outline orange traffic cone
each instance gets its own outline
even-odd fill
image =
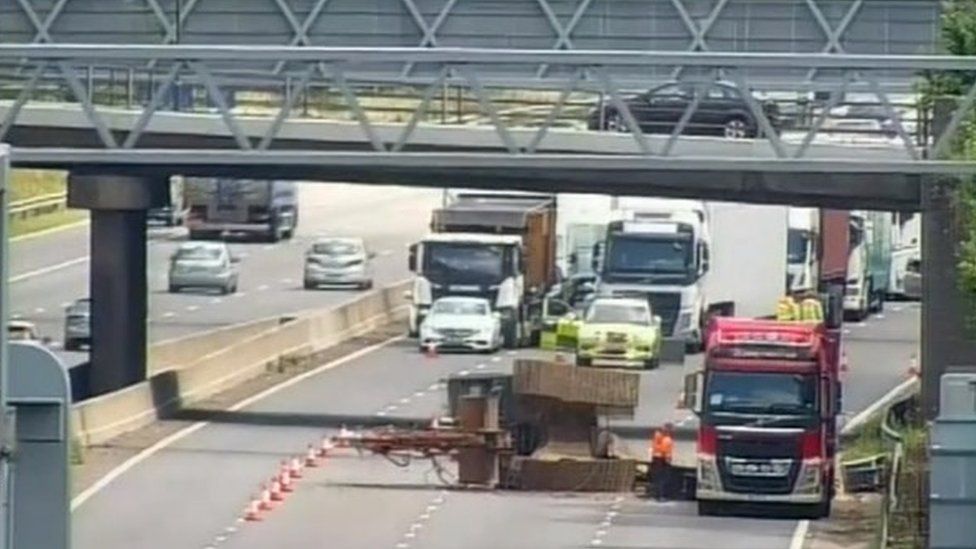
[[[278,477],[282,493],[292,493],[294,489],[291,479],[290,473],[287,469],[279,473]]]
[[[298,479],[302,478],[301,465],[300,460],[296,457],[292,459],[289,471],[290,476],[294,479]]]
[[[305,461],[305,466],[311,468],[318,467],[318,456],[312,444],[309,444]]]
[[[272,504],[271,495],[267,485],[263,484],[261,486],[259,509],[266,511],[272,509]]]
[[[284,500],[284,497],[282,489],[281,484],[277,477],[272,477],[270,484],[270,497],[271,501],[276,502],[280,502]]]
[[[252,497],[251,501],[245,509],[244,520],[252,522],[263,520],[260,513],[260,504],[258,498]]]

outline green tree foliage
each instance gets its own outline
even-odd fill
[[[971,300],[976,298],[976,179],[968,178],[959,184],[956,204],[961,237],[957,252],[960,287]],[[944,5],[940,32],[943,49],[949,54],[963,56],[976,56],[976,0],[948,0]],[[947,71],[939,73],[932,72],[925,74],[926,82],[923,88],[923,104],[930,107],[936,98],[949,96],[960,97],[976,82],[976,71]],[[960,138],[955,141],[951,156],[976,161],[976,120],[970,112],[969,118],[960,131]],[[976,323],[976,319],[970,318],[970,323]]]

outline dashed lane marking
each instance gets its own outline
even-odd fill
[[[46,311],[45,308],[42,308],[38,307],[40,308],[35,308],[34,311],[35,314],[42,314]]]
[[[266,284],[264,284],[257,287],[258,292],[259,291],[265,291],[269,289],[269,286]]]
[[[220,304],[223,302],[223,298],[222,298],[216,297],[218,298],[213,298],[208,302],[213,305]]]
[[[199,306],[195,305],[190,305],[186,307],[187,312],[188,311],[191,312],[195,311],[199,309]]]
[[[792,536],[789,549],[803,549],[806,539],[809,527],[809,520],[799,520],[797,524]]]
[[[176,316],[176,313],[175,313],[171,311],[166,311],[168,312],[164,312],[162,316],[165,318],[171,318]]]

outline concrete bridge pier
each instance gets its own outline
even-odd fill
[[[92,396],[114,391],[145,380],[147,373],[147,249],[146,210],[167,204],[169,199],[166,179],[83,173],[71,173],[68,187],[68,207],[91,210],[90,246],[91,252],[89,290],[92,301],[91,312],[90,390]]]

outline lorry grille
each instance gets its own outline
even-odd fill
[[[432,300],[436,301],[439,298],[451,296],[474,297],[486,298],[493,307],[497,301],[498,290],[486,286],[476,291],[459,291],[449,290],[448,285],[435,285],[432,289]]]
[[[666,293],[649,293],[648,298],[654,315],[660,316],[662,320],[662,331],[664,336],[669,337],[674,335],[675,326],[679,318],[681,304],[680,297],[680,293],[668,292]]]
[[[792,494],[801,463],[800,455],[799,436],[761,436],[734,434],[720,434],[717,448],[718,456],[718,467],[723,486],[728,492],[779,495]],[[732,468],[734,463],[747,468],[762,470],[769,467],[776,461],[781,462],[789,460],[788,474],[782,475],[733,474]]]

